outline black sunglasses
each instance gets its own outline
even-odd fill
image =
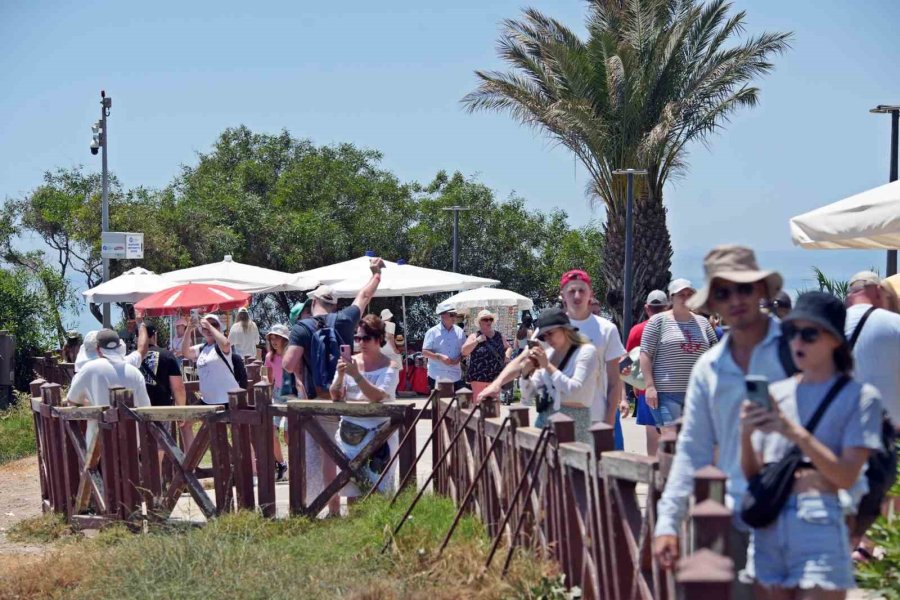
[[[352,339],[357,342],[366,342],[375,339],[375,337],[370,335],[365,335],[361,336],[357,335]]]
[[[754,283],[740,283],[733,286],[716,286],[712,291],[712,296],[716,301],[723,302],[728,301],[735,292],[739,296],[744,297],[748,297],[752,295],[754,291]]]
[[[815,343],[820,337],[823,331],[815,327],[807,327],[799,328],[789,322],[782,325],[782,333],[788,340],[792,340],[799,335],[802,341],[809,344]]]

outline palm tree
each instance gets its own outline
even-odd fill
[[[612,176],[618,168],[644,168],[649,173],[636,184],[634,267],[634,315],[636,320],[647,292],[667,285],[672,252],[662,192],[668,178],[685,172],[688,142],[708,142],[710,135],[721,128],[737,108],[756,106],[760,91],[749,82],[774,68],[768,58],[787,49],[790,33],[765,33],[731,45],[744,29],[745,12],[731,13],[731,4],[721,0],[704,3],[697,0],[588,0],[587,39],[583,40],[563,24],[533,9],[525,9],[523,19],[504,21],[497,52],[513,69],[508,73],[475,71],[481,85],[461,100],[469,111],[488,110],[507,112],[522,123],[536,127],[573,152],[591,175],[587,195],[595,202],[602,202],[606,209],[605,242],[602,249],[603,275],[608,289],[621,289],[624,271],[625,178]]]

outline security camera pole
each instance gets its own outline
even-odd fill
[[[452,272],[458,272],[459,245],[458,240],[459,216],[459,211],[471,210],[469,208],[457,205],[441,209],[447,211],[453,211],[454,215],[453,230],[453,255]]]
[[[102,148],[102,232],[107,232],[109,228],[108,183],[108,165],[107,161],[108,141],[108,117],[112,102],[110,97],[106,96],[105,91],[101,91],[101,119],[93,128],[93,139],[91,145],[91,153],[97,155],[98,149]],[[103,328],[111,328],[110,303],[103,303]],[[109,281],[109,269],[110,259],[103,257],[102,262],[102,282]]]
[[[900,121],[900,106],[896,105],[879,105],[874,108],[870,109],[869,113],[882,114],[890,114],[892,126],[891,133],[890,166],[889,182],[895,182],[898,178],[898,128],[898,121]],[[887,250],[886,278],[896,274],[898,269],[898,254],[896,249]]]

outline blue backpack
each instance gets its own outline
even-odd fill
[[[307,329],[310,336],[310,346],[304,353],[304,363],[310,374],[310,379],[314,384],[317,390],[307,390],[308,395],[314,397],[319,390],[327,390],[334,377],[338,360],[340,356],[340,346],[344,343],[339,333],[335,328],[337,313],[331,313],[324,318],[316,317],[301,320],[297,323]]]

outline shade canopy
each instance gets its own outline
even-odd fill
[[[193,309],[197,309],[204,313],[235,309],[248,305],[250,294],[231,288],[214,284],[198,283],[191,283],[176,286],[156,293],[135,304],[135,310],[139,316],[171,316]]]
[[[251,294],[291,291],[305,291],[318,286],[318,280],[256,266],[235,262],[230,255],[226,255],[223,261],[169,272],[161,275],[173,285],[185,283],[206,283],[224,286]]]
[[[428,294],[471,289],[500,283],[495,280],[388,261],[385,261],[381,282],[375,296],[380,297],[417,296]],[[370,256],[362,256],[348,261],[299,273],[297,275],[319,280],[322,284],[330,284],[338,298],[353,298],[372,276],[369,267]]]
[[[507,307],[514,307],[518,310],[531,310],[534,304],[532,300],[524,296],[509,290],[489,287],[482,287],[457,293],[441,303],[449,305],[458,310],[464,310],[476,308]]]
[[[792,218],[790,222],[791,233],[794,244],[811,249],[900,249],[900,180],[877,187]]]
[[[159,291],[175,285],[165,278],[141,267],[137,267],[127,271],[121,275],[87,290],[82,293],[87,301],[98,304],[119,302],[128,303],[134,303]]]

